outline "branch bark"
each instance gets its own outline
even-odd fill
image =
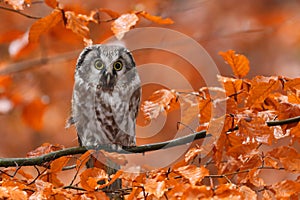
[[[164,148],[168,148],[173,147],[192,142],[192,141],[210,136],[211,135],[207,135],[205,130],[190,135],[167,141],[163,142],[156,143],[144,145],[129,147],[124,147],[121,149],[116,149],[111,146],[113,145],[102,145],[97,147],[97,149],[101,149],[110,152],[115,152],[124,154],[145,153],[145,152],[158,150]],[[63,156],[81,154],[85,153],[88,149],[95,149],[95,147],[72,147],[57,151],[55,151],[50,153],[35,157],[31,158],[0,158],[0,167],[7,167],[26,166],[41,165],[47,162],[54,160]]]
[[[195,140],[211,136],[211,134],[207,134],[206,130],[198,132],[185,136],[175,139],[163,142],[149,144],[137,146],[129,147],[125,147],[118,149],[113,148],[112,145],[102,145],[97,147],[97,149],[101,149],[110,152],[115,152],[124,154],[145,153],[145,152],[158,150],[163,148],[165,149],[189,143]],[[81,154],[85,153],[88,149],[95,149],[95,147],[72,147],[57,151],[56,151],[36,157],[30,158],[0,158],[0,167],[7,167],[26,166],[41,165],[45,163],[56,159],[63,156]],[[283,120],[273,121],[266,122],[268,126],[274,126],[298,122],[300,121],[300,116],[295,117]],[[228,132],[239,129],[237,126],[232,130]]]

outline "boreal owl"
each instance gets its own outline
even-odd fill
[[[141,91],[140,86],[140,79],[138,75],[133,57],[129,50],[122,46],[114,45],[93,45],[85,48],[81,53],[77,61],[75,72],[75,80],[72,101],[72,106],[71,123],[75,124],[78,136],[78,141],[81,146],[98,146],[102,144],[108,145],[112,144],[120,146],[136,146],[135,127],[139,104]]]
[[[75,80],[72,99],[72,113],[68,124],[75,124],[78,136],[78,141],[81,146],[92,146],[96,147],[100,145],[127,146],[135,146],[136,142],[135,127],[141,93],[140,84],[140,79],[137,72],[134,60],[129,50],[122,46],[112,45],[92,45],[84,49],[81,53],[77,61],[75,72]],[[108,163],[103,163],[106,167],[108,175],[115,173],[119,166],[115,163],[108,160]],[[121,188],[121,181],[119,179],[109,186],[109,190],[113,191]],[[91,158],[86,165],[93,168],[95,159]]]

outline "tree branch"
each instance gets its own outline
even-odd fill
[[[274,126],[287,124],[291,123],[295,123],[300,121],[300,116],[295,116],[297,117],[289,118],[284,120],[270,121],[266,122],[268,126]]]
[[[204,138],[211,135],[207,135],[205,130],[190,135],[175,139],[163,142],[156,143],[138,146],[130,147],[123,147],[123,149],[117,149],[117,150],[110,145],[102,145],[96,148],[101,149],[110,152],[115,152],[124,154],[143,153],[150,151],[154,151],[163,148],[168,148],[177,146],[191,142],[197,139]],[[42,165],[42,164],[56,159],[63,156],[81,154],[85,153],[88,149],[95,149],[95,147],[73,147],[67,148],[62,150],[56,151],[50,153],[35,157],[29,158],[4,158],[0,159],[0,167],[6,167],[25,166]]]
[[[185,136],[175,139],[163,142],[149,144],[137,146],[129,147],[124,147],[121,149],[116,149],[111,146],[113,145],[102,145],[96,148],[97,149],[101,149],[110,152],[115,152],[124,154],[145,153],[145,152],[158,150],[163,148],[165,149],[189,143],[195,140],[211,136],[211,134],[207,134],[206,130],[198,132]],[[96,149],[94,147],[72,147],[39,156],[31,158],[4,158],[0,159],[0,167],[7,167],[26,166],[41,165],[45,163],[56,159],[63,156],[81,154],[85,153],[89,149]],[[300,116],[283,120],[273,121],[267,122],[267,126],[273,126],[286,124],[291,123],[300,122]],[[239,128],[235,126],[235,128],[228,131],[230,132]]]

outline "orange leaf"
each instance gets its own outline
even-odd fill
[[[164,195],[165,191],[167,191],[166,185],[164,181],[158,181],[154,179],[146,179],[144,186],[145,192],[149,193],[149,195],[153,195],[158,199],[162,197]]]
[[[243,104],[241,105],[242,107],[245,102],[246,97],[247,98],[249,94],[248,93],[249,87],[247,82],[241,79],[230,78],[217,75],[218,79],[219,82],[224,85],[225,90],[226,92],[226,96],[227,96],[235,100],[238,104]]]
[[[88,161],[91,156],[95,151],[96,150],[89,150],[87,151],[79,157],[76,161],[76,170],[78,171],[83,168]]]
[[[299,156],[295,158],[291,157],[288,157],[280,158],[280,161],[283,165],[286,171],[297,172],[295,173],[300,173],[300,154],[297,155]]]
[[[285,83],[284,82],[284,87],[285,91],[289,90],[293,90],[296,89],[300,90],[300,78],[296,78],[291,80],[290,80]]]
[[[262,196],[262,200],[272,200],[273,198],[272,199],[273,194],[272,196],[273,193],[272,192],[268,190],[264,190]]]
[[[226,62],[226,63],[230,65],[233,71],[235,76],[239,78],[242,78],[247,75],[250,69],[249,62],[249,60],[243,55],[235,53],[235,51],[233,50],[229,50],[226,52],[219,52],[219,53],[223,58]]]
[[[280,160],[280,161],[284,167],[287,171],[298,172],[300,172],[300,154],[294,148],[286,146],[282,146],[277,148],[276,148],[271,151],[267,153],[267,156],[270,156]]]
[[[236,189],[236,185],[232,184],[233,183],[230,183],[226,184],[222,184],[218,186],[217,187],[215,190],[215,195],[220,199],[241,199],[241,195],[239,191]]]
[[[265,122],[265,120],[260,117],[252,116],[254,117],[249,116],[249,117],[242,118],[238,123],[239,130],[238,131],[240,135],[244,141],[243,142],[244,144],[257,142],[258,143],[262,143],[266,144],[271,145],[273,140],[274,140],[274,137],[273,132],[274,134],[273,128],[269,127]]]
[[[248,187],[243,185],[243,187],[242,185],[239,189],[239,193],[240,191],[242,195],[242,199],[249,200],[257,200],[257,195],[255,191],[254,191]]]
[[[209,171],[204,167],[203,166],[199,167],[198,167],[194,165],[189,165],[181,167],[180,167],[174,170],[175,171],[179,173],[185,178],[189,180],[192,185],[195,185],[201,181],[204,177],[209,175]]]
[[[61,10],[57,9],[54,9],[51,14],[36,21],[31,27],[29,33],[29,38],[28,38],[30,43],[38,42],[39,39],[42,34],[48,31],[53,27],[57,25],[59,22],[63,21],[63,18]]]
[[[300,104],[300,90],[298,90],[294,93],[292,92],[288,92],[288,101],[291,103],[296,104]],[[297,94],[298,92],[298,96]]]
[[[1,187],[0,185],[0,199],[8,199],[19,200],[28,199],[28,196],[26,192],[21,189],[17,187]]]
[[[201,186],[191,186],[185,189],[179,186],[179,191],[183,192],[182,197],[183,198],[177,198],[180,199],[212,199],[211,197],[213,196],[213,192],[211,188],[207,186],[203,185]]]
[[[289,180],[286,180],[282,181],[273,185],[272,184],[272,189],[274,190],[276,194],[276,198],[279,199],[284,198],[286,199],[292,196],[292,195],[296,195],[300,193],[300,183],[293,181]]]
[[[24,178],[29,179],[33,179],[33,176],[30,174],[21,169],[20,169],[16,172],[18,172],[18,174],[22,175]]]
[[[23,107],[22,116],[22,120],[29,126],[33,129],[37,131],[41,130],[43,127],[43,117],[45,110],[47,106],[40,98],[35,98],[37,99],[34,99]]]
[[[262,178],[258,177],[258,175],[260,171],[259,169],[255,168],[254,168],[250,170],[248,174],[249,179],[250,183],[252,183],[254,186],[259,187],[264,186],[265,184]]]
[[[212,106],[212,100],[209,98],[205,99],[203,99],[199,100],[200,119],[200,123],[203,124],[201,123],[209,122],[211,118]]]
[[[104,180],[106,181],[108,180],[108,176],[107,175],[103,169],[95,168],[89,168],[87,169],[81,173],[80,177],[80,181],[81,185],[85,190],[90,191],[95,191],[99,185],[98,186],[98,181]]]
[[[233,146],[228,149],[227,154],[231,156],[236,159],[244,159],[244,157],[249,158],[249,156],[259,153],[258,152],[256,148],[258,145],[259,144],[252,143],[246,144],[242,144],[241,142],[241,144]]]
[[[281,146],[279,147],[278,147],[267,153],[267,155],[271,156],[278,159],[285,157],[288,157],[295,158],[299,157],[299,155],[297,151],[297,150],[292,147],[285,146]]]
[[[102,189],[110,185],[116,181],[123,173],[123,171],[122,170],[118,170],[117,173],[114,174],[113,177],[108,183],[101,185],[98,184],[97,189],[97,190]]]
[[[60,150],[64,149],[64,146],[62,145],[57,145],[59,144],[54,145],[49,143],[45,143],[43,144],[39,147],[34,150],[27,153],[27,157],[35,157],[50,153],[51,152]]]
[[[265,157],[264,158],[264,162],[265,166],[269,166],[274,168],[275,169],[279,169],[278,162],[274,159],[268,156],[267,156]]]
[[[64,156],[65,157],[61,157],[51,162],[50,167],[50,172],[52,173],[56,173],[62,171],[63,167],[67,164],[70,159],[70,157]]]
[[[185,162],[189,163],[187,162],[189,162],[199,155],[203,150],[200,148],[191,148],[185,155]]]
[[[127,13],[129,14],[123,14],[115,20],[112,24],[111,30],[112,30],[114,34],[117,38],[117,39],[121,40],[124,36],[125,33],[129,31],[131,27],[132,27],[136,24],[139,19],[136,14],[132,13],[131,14]]]
[[[66,28],[71,30],[76,34],[81,37],[82,37],[86,44],[87,45],[89,45],[93,42],[89,39],[90,37],[90,32],[88,27],[87,26],[87,22],[86,20],[82,20],[84,15],[80,15],[76,16],[76,15],[74,12],[70,11],[66,11],[65,14],[65,18],[67,19]],[[90,18],[86,16],[85,16],[85,18]]]
[[[47,173],[43,175],[42,175],[40,180],[44,180],[43,181],[51,183],[54,187],[62,187],[64,185],[60,180],[57,175],[57,173]]]
[[[280,89],[280,82],[277,77],[270,77],[256,76],[251,82],[251,88],[249,92],[249,96],[247,100],[246,106],[251,107],[257,106],[254,104],[262,104],[271,92],[275,91]]]
[[[160,24],[172,24],[175,22],[169,18],[167,18],[163,19],[163,18],[159,16],[155,16],[151,15],[145,11],[140,11],[142,12],[138,12],[138,14],[147,19],[153,22]]]
[[[58,4],[57,0],[45,0],[45,5],[46,3],[49,7],[53,8],[55,8],[59,5]]]
[[[160,113],[164,111],[169,112],[179,108],[180,104],[177,100],[177,95],[175,91],[164,89],[162,89],[155,92],[150,96],[148,100],[144,101],[141,106],[141,112],[144,116],[145,120],[150,121],[153,119],[157,118]]]

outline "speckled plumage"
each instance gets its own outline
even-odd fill
[[[135,133],[135,126],[137,113],[140,100],[140,81],[132,55],[127,49],[121,46],[109,45],[92,45],[83,50],[78,59],[75,74],[75,79],[72,102],[72,121],[76,126],[79,142],[81,146],[97,146],[101,144],[114,144],[124,146],[133,146],[136,144]],[[100,61],[104,65],[102,70],[97,69],[95,63]],[[116,62],[121,62],[123,66],[121,70],[115,70]]]

